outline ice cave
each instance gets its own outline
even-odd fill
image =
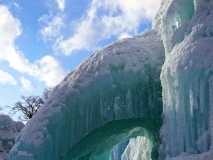
[[[52,94],[46,103],[33,118],[27,124],[18,136],[9,156],[10,160],[136,160],[213,160],[213,53],[213,0],[162,0],[160,8],[153,22],[153,29],[146,31],[141,35],[132,38],[124,39],[114,43],[94,54],[68,75],[59,85],[55,87]]]

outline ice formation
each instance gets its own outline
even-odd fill
[[[213,59],[213,0],[162,0],[161,6],[153,23],[155,29],[146,32],[141,36],[120,41],[109,46],[93,55],[69,75],[55,88],[54,93],[46,104],[32,120],[27,125],[19,136],[14,147],[9,157],[13,160],[25,160],[92,159],[100,160],[111,159],[133,160],[142,159],[156,159],[157,148],[159,155],[158,160],[213,160]],[[160,141],[159,139],[160,115],[162,110],[161,85],[163,90],[162,94],[163,100],[163,124],[160,131]],[[154,129],[147,127],[147,124]]]
[[[159,149],[160,159],[165,160],[163,159],[199,160],[206,159],[213,160],[213,154],[213,96],[212,92],[213,88],[213,62],[213,45],[213,24],[212,20],[213,16],[213,0],[163,0],[161,8],[157,15],[155,22],[161,29],[166,55],[166,59],[162,69],[161,79],[163,90],[163,105],[164,123],[161,129],[161,134],[162,144]]]
[[[54,90],[49,100],[29,122],[18,137],[15,145],[10,154],[10,160],[48,160],[71,159],[78,159],[82,158],[103,160],[104,158],[109,157],[114,146],[127,140],[139,136],[145,136],[151,141],[149,147],[150,152],[157,160],[156,146],[159,142],[159,129],[162,124],[161,118],[162,106],[160,76],[161,68],[164,61],[164,50],[162,41],[157,30],[152,30],[144,33],[143,35],[132,38],[119,41],[107,47],[90,57],[66,77]]]
[[[0,160],[4,160],[8,158],[8,154],[11,149],[13,146],[15,142],[15,138],[16,138],[18,134],[24,126],[25,125],[21,122],[14,122],[9,116],[0,114]]]

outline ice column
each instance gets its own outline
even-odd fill
[[[161,159],[177,156],[184,153],[187,154],[198,154],[209,151],[212,146],[212,140],[213,134],[212,130],[213,122],[213,73],[213,45],[213,25],[212,20],[213,14],[212,10],[213,2],[209,0],[185,0],[183,1],[164,1],[162,8],[158,14],[157,23],[161,23],[162,36],[166,52],[166,59],[162,69],[161,77],[161,81],[163,89],[163,103],[164,123],[161,132],[162,144],[159,150]],[[178,26],[175,24],[178,20]]]

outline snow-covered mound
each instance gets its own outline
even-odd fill
[[[0,160],[4,160],[8,158],[8,154],[11,149],[13,146],[15,142],[15,139],[21,130],[24,126],[25,125],[21,122],[14,122],[9,116],[0,114]]]
[[[161,8],[156,17],[155,21],[156,27],[160,26],[166,54],[166,60],[162,69],[161,78],[163,90],[164,118],[164,123],[161,132],[162,144],[160,148],[160,159],[170,159],[175,160],[179,159],[184,160],[207,160],[213,159],[213,77],[213,21],[213,0],[163,0]]]
[[[90,57],[72,72],[54,89],[52,94],[48,101],[29,122],[18,137],[15,145],[10,154],[10,160],[49,160],[70,159],[85,155],[91,157],[95,157],[102,153],[106,156],[110,156],[109,151],[113,141],[103,141],[99,148],[95,146],[93,152],[90,148],[81,145],[86,141],[90,141],[90,145],[95,144],[102,135],[95,137],[89,133],[93,132],[97,134],[100,130],[108,135],[105,139],[112,138],[119,143],[123,142],[115,136],[119,136],[122,140],[126,141],[128,137],[134,136],[136,138],[134,133],[142,133],[141,127],[145,125],[158,130],[161,124],[162,103],[161,94],[160,74],[162,65],[164,61],[164,50],[161,38],[157,30],[150,30],[139,36],[132,38],[122,40],[111,45],[98,52]],[[123,128],[121,135],[118,131],[119,127],[114,126],[116,122],[101,128],[109,122],[124,119],[130,119],[134,121],[134,118],[144,118],[141,124],[132,128]],[[152,133],[145,131],[152,137]],[[156,146],[151,145],[149,150]],[[110,135],[115,132],[118,135]],[[83,154],[75,156],[75,153]],[[76,148],[80,148],[78,153]],[[110,126],[107,131],[107,126]],[[122,126],[125,127],[124,122]]]

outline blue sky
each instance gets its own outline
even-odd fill
[[[140,34],[146,29],[151,27],[151,22],[160,4],[160,0],[72,0],[39,0],[35,1],[23,0],[0,0],[0,106],[4,108],[5,105],[11,105],[20,100],[20,95],[40,95],[45,87],[52,87],[56,85],[72,70],[90,55],[113,42],[123,38],[130,37]],[[5,109],[1,112],[7,113],[9,111]]]

